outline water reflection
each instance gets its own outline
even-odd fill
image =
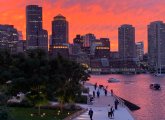
[[[146,75],[140,74],[142,75],[92,75],[90,79],[91,84],[92,83],[96,83],[106,85],[104,86],[108,85],[108,90],[109,90],[113,89],[116,94],[136,104],[141,107],[141,109],[137,111],[134,112],[134,114],[137,119],[138,120],[165,120],[165,106],[164,108],[165,102],[165,77],[156,77],[149,74],[144,74]],[[161,85],[161,89],[160,91],[156,91],[149,88],[149,85],[152,83],[158,83]],[[120,80],[120,82],[116,83],[109,83],[106,81],[110,78],[115,78]]]

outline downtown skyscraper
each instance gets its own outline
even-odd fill
[[[144,43],[142,42],[137,42],[136,45],[136,56],[138,61],[142,61],[143,60],[144,50]]]
[[[153,21],[155,22],[151,22],[148,26],[148,49],[149,61],[149,65],[154,68],[156,69],[160,69],[165,68],[165,23],[164,23],[161,21]]]
[[[69,34],[68,31],[68,22],[65,17],[60,14],[56,16],[55,16],[53,21],[52,22],[52,45],[57,45],[64,44],[68,43],[68,37],[69,39],[68,34]]]
[[[136,56],[135,49],[135,29],[132,25],[124,24],[125,25],[121,25],[118,29],[118,39],[119,47],[118,45],[120,59],[123,61],[132,61],[134,60]]]
[[[47,31],[43,29],[42,22],[43,24],[42,15],[42,7],[40,7],[37,5],[29,5],[27,6],[26,7],[26,33],[27,47],[28,49],[41,48],[47,51],[48,49],[48,36]]]

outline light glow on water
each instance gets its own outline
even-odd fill
[[[137,111],[133,112],[133,113],[137,119],[138,120],[165,120],[165,106],[164,108],[165,102],[165,77],[156,77],[149,74],[131,75],[116,75],[113,74],[109,75],[91,75],[90,81],[88,82],[95,84],[96,82],[105,86],[109,85],[108,86],[108,88],[109,92],[112,88],[114,92],[114,93],[127,100],[136,104],[141,107],[141,109]],[[160,91],[156,91],[149,88],[149,87],[151,83],[158,83],[161,85],[161,89]],[[120,82],[116,83],[109,83],[106,81],[110,78],[115,78],[120,80]]]

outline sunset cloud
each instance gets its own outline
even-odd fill
[[[118,27],[122,24],[132,24],[136,29],[136,41],[145,41],[145,50],[147,50],[147,26],[151,21],[160,20],[164,21],[165,19],[164,15],[165,11],[165,1],[163,0],[108,0],[4,0],[0,0],[0,24],[12,24],[19,30],[23,31],[24,37],[25,39],[25,32],[26,28],[25,23],[25,8],[27,4],[38,4],[43,6],[43,22],[44,28],[48,30],[51,35],[51,22],[53,19],[53,17],[60,13],[66,17],[69,22],[69,41],[72,42],[72,40],[76,34],[95,33],[97,37],[110,37],[112,45],[111,44],[112,50],[117,50],[118,37],[118,33],[117,31]],[[41,1],[43,1],[43,3],[41,5]]]

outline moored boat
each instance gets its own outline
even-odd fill
[[[113,78],[109,78],[108,81],[109,83],[120,82],[118,79]]]
[[[152,84],[150,84],[150,88],[156,90],[160,90],[161,89],[160,84],[154,83]]]

